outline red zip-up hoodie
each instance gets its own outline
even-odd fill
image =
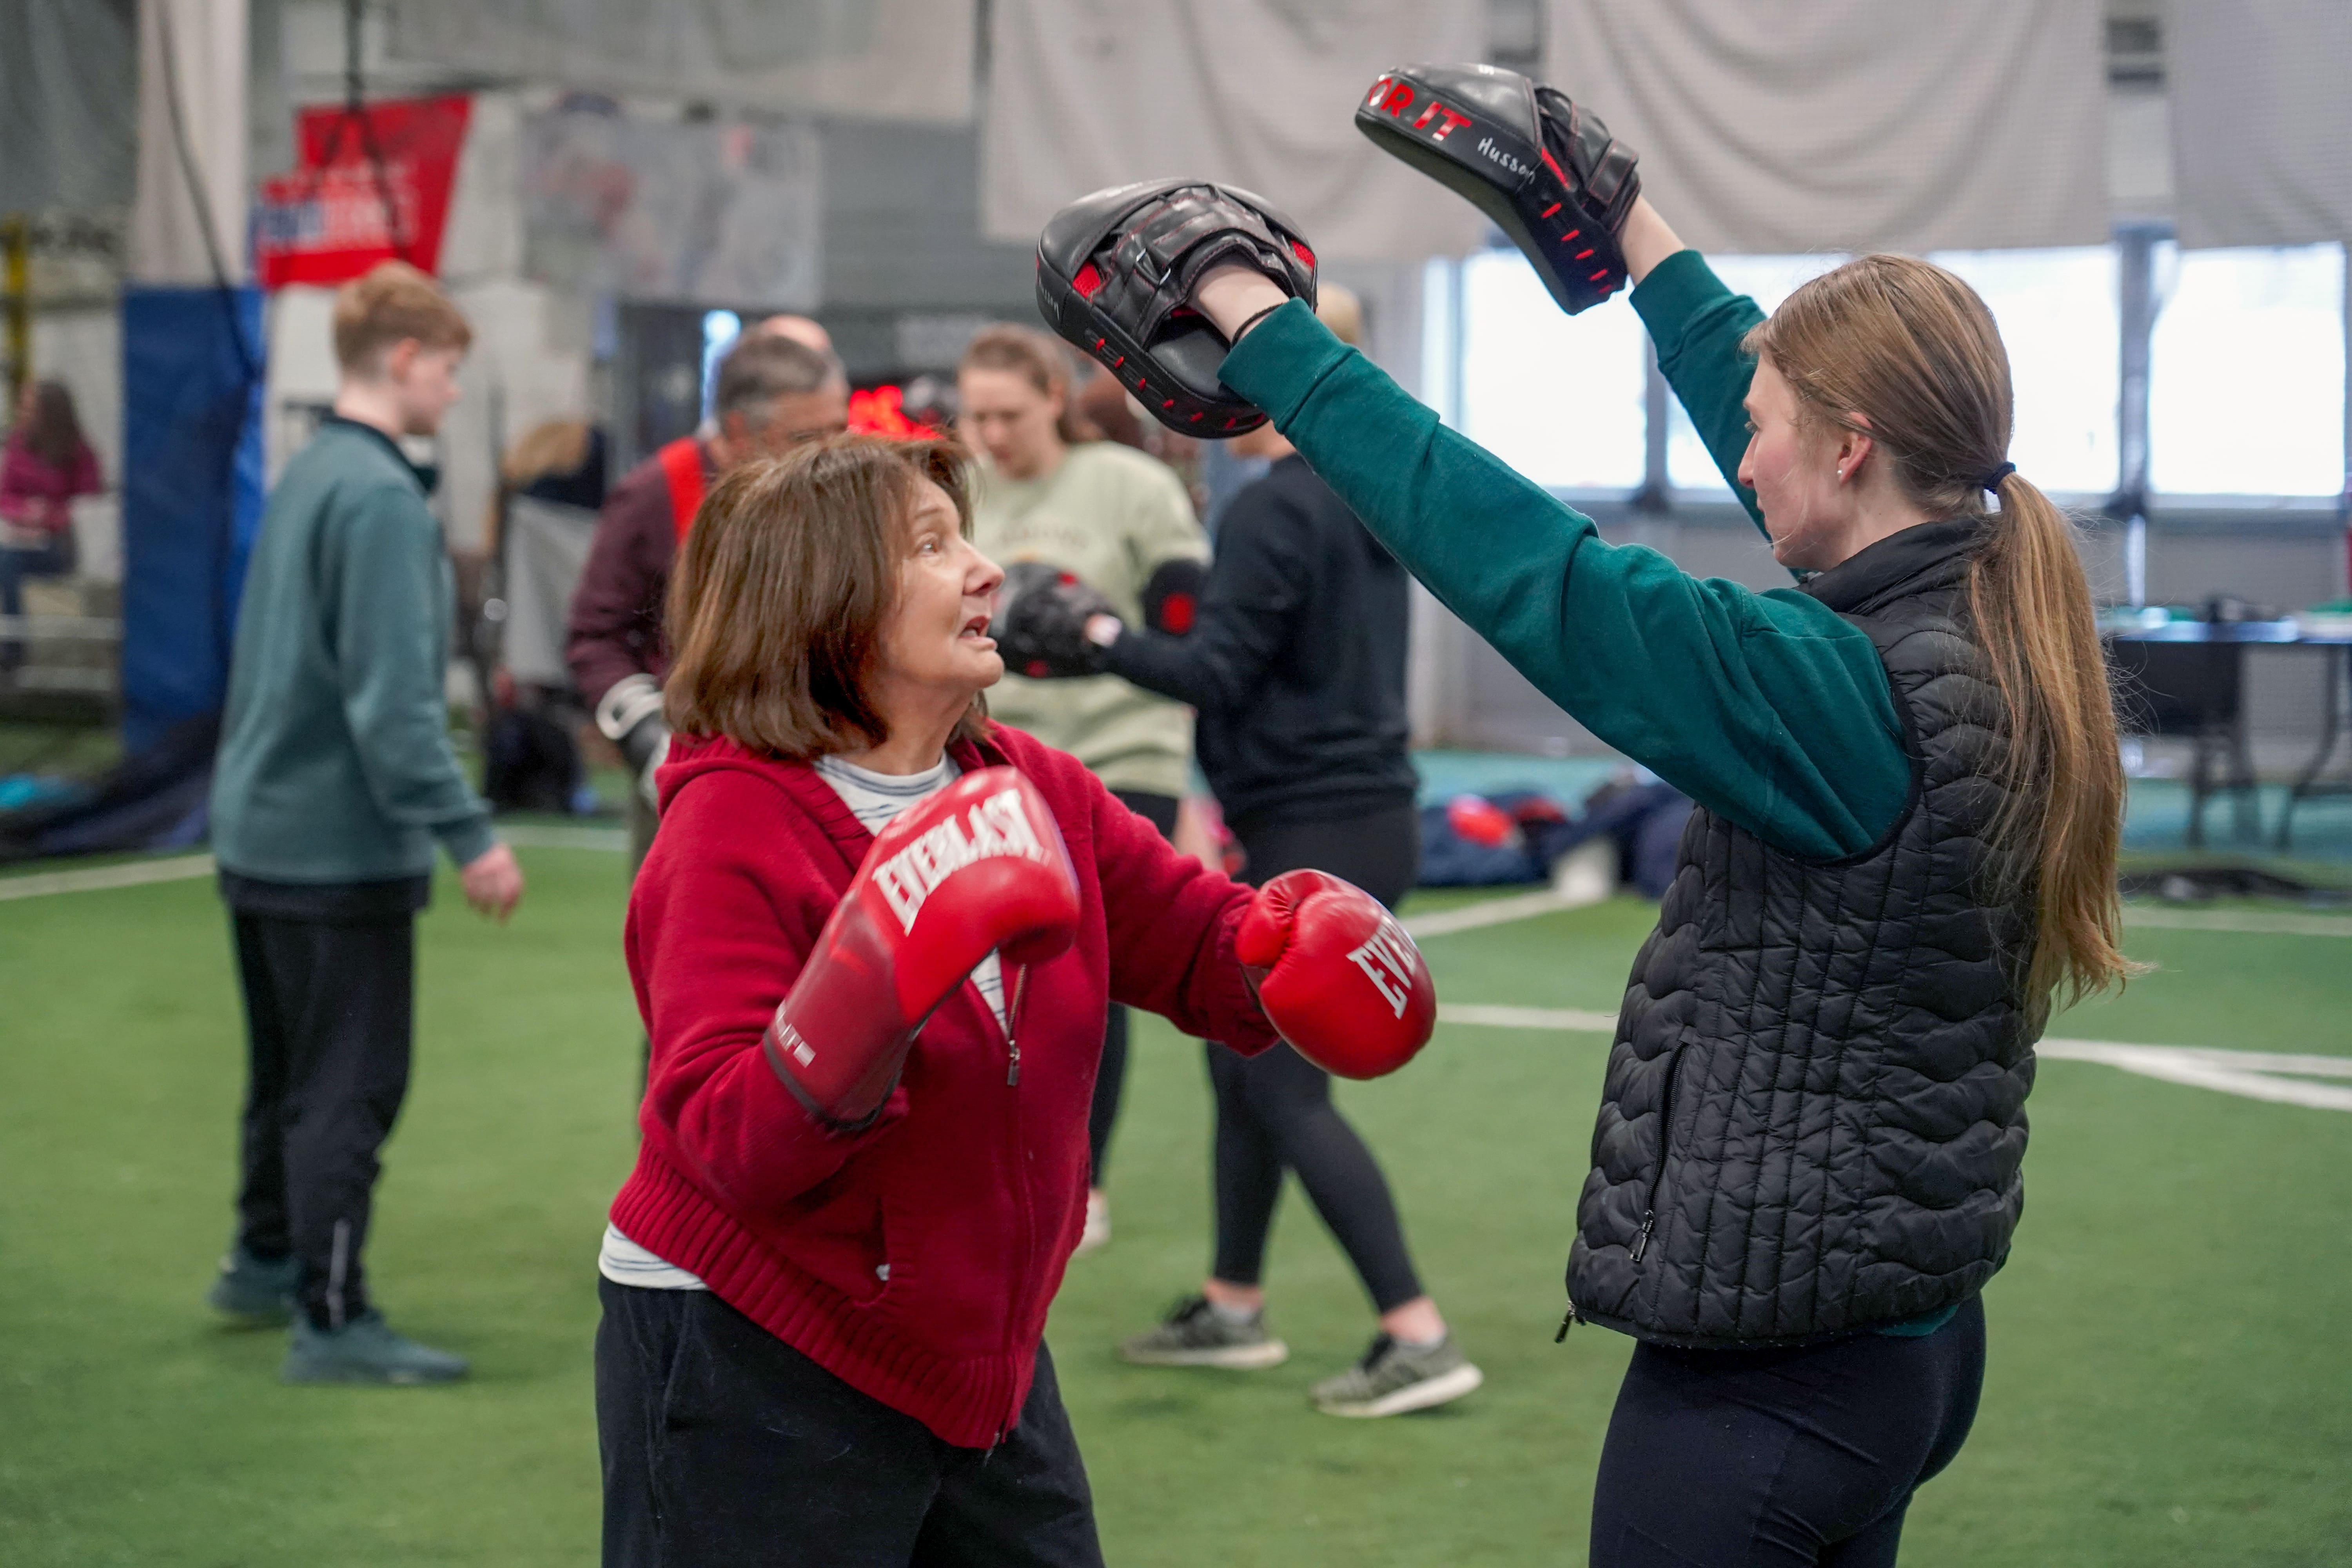
[[[677,737],[658,776],[663,819],[629,905],[625,953],[653,1051],[637,1165],[613,1205],[612,1222],[633,1241],[703,1279],[717,1295],[850,1384],[963,1447],[990,1447],[1013,1427],[1027,1394],[1047,1309],[1082,1227],[1087,1172],[1087,1121],[1109,1000],[1166,1015],[1182,1029],[1254,1053],[1276,1039],[1231,951],[1250,892],[1175,851],[1075,760],[1017,731],[993,726],[987,744],[950,748],[963,770],[1009,763],[1034,783],[1057,820],[1080,885],[1082,919],[1071,950],[1004,982],[1015,1005],[1011,1039],[969,981],[924,1025],[898,1086],[874,1124],[851,1135],[832,1132],[804,1111],[764,1059],[760,1038],[874,839],[810,764],[761,758],[729,740]]]

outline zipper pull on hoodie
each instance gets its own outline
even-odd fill
[[[1006,1040],[1008,1047],[1008,1068],[1006,1081],[1008,1087],[1018,1086],[1020,1068],[1020,1049],[1017,1036],[1030,969],[1028,965],[1021,965],[1015,969],[1013,982],[1011,1002],[1006,1010]]]

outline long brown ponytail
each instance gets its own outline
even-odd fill
[[[2119,907],[2116,880],[2124,796],[2113,695],[2072,523],[2044,494],[2004,462],[2012,427],[2013,400],[2009,360],[1990,311],[1973,289],[1949,271],[1913,258],[1873,254],[1805,283],[1746,339],[1748,351],[1769,357],[1813,418],[1873,437],[1908,499],[1937,518],[1986,520],[1985,541],[1972,562],[1967,596],[1976,635],[2011,720],[2003,779],[2009,805],[1995,831],[2016,877],[2032,879],[2038,909],[2038,940],[2027,980],[2034,1012],[2120,983],[2137,968],[2118,949]],[[1996,475],[1999,511],[1987,513],[1984,483]]]

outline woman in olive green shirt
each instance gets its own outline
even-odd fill
[[[1036,561],[1073,573],[1105,595],[1130,624],[1141,624],[1155,578],[1198,584],[1210,548],[1183,485],[1172,470],[1145,453],[1106,440],[1080,441],[1068,412],[1068,361],[1055,341],[1034,330],[1003,324],[984,329],[968,348],[958,371],[963,438],[983,457],[974,489],[973,542],[1001,565]],[[1172,839],[1192,768],[1192,718],[1189,708],[1108,674],[1044,681],[1009,672],[989,694],[991,716],[1078,758],[1121,800]],[[1102,1244],[1109,1231],[1102,1174],[1125,1072],[1128,1025],[1126,1008],[1111,1005],[1090,1126],[1092,1171],[1084,1248]]]

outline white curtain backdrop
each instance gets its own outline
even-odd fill
[[[1766,254],[1829,250],[1983,249],[2104,243],[2110,226],[2105,187],[2105,87],[2099,0],[1551,0],[1548,77],[1638,151],[1644,190],[1685,239],[1701,249]]]
[[[136,91],[136,6],[128,0],[77,0],[76,4],[14,2],[0,5],[0,212],[34,213],[48,209],[89,210],[126,205],[131,190],[134,122],[121,109]]]
[[[971,118],[976,0],[394,0],[389,53],[396,58],[464,71],[502,73],[582,89],[700,100],[722,106],[840,118],[962,124]]]
[[[135,193],[129,231],[129,271],[133,281],[162,284],[210,284],[215,281],[212,258],[216,253],[226,282],[241,282],[247,278],[247,0],[144,0],[140,8]],[[211,222],[210,251],[194,186]],[[172,89],[176,89],[176,128]]]
[[[995,0],[991,44],[992,79],[983,112],[982,225],[989,238],[1033,245],[1045,221],[1064,204],[1100,187],[1149,178],[1194,176],[1240,184],[1284,209],[1325,257],[1366,260],[1406,260],[1462,252],[1475,244],[1482,221],[1465,203],[1380,152],[1352,127],[1354,107],[1381,71],[1404,63],[1478,59],[1485,49],[1485,5],[1471,0],[1166,0],[1146,6],[1118,0]]]
[[[523,119],[518,155],[525,269],[530,278],[571,293],[804,310],[818,304],[822,287],[823,196],[820,136],[810,123],[652,122],[587,110],[559,110]]]
[[[2188,247],[2309,244],[2352,239],[2352,0],[2207,0],[2172,5],[2168,21],[2167,71],[2171,101],[2179,239]]]

